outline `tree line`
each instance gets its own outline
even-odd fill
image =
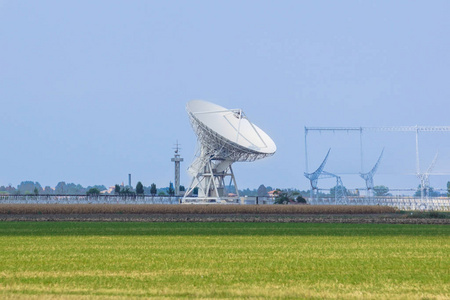
[[[156,184],[152,183],[151,185],[146,187],[139,181],[136,185],[135,189],[128,186],[121,186],[118,184],[115,185],[114,190],[114,194],[119,195],[138,195],[167,196],[167,195],[171,196],[175,196],[175,190],[172,183],[169,184],[169,187],[165,188],[157,189]],[[186,191],[184,186],[180,185],[180,192]]]
[[[21,194],[25,195],[92,195],[99,194],[104,191],[109,190],[103,185],[96,185],[84,187],[80,184],[60,182],[53,189],[49,186],[42,187],[39,182],[27,181],[22,181],[16,188],[11,185],[5,186],[0,186],[0,194],[11,195]],[[169,187],[157,188],[155,183],[145,187],[139,180],[135,188],[128,186],[123,186],[116,184],[114,188],[113,193],[117,195],[131,195],[174,196],[175,192],[173,185],[170,181]],[[239,196],[258,196],[260,197],[269,196],[269,192],[275,190],[273,187],[262,184],[256,189],[251,189],[247,188],[239,191]],[[288,189],[278,190],[289,196],[290,200],[295,200],[299,195],[304,198],[309,197],[310,191],[308,190]],[[373,188],[374,196],[391,196],[389,188],[383,185],[378,185]],[[424,191],[424,195],[432,197],[445,196],[431,187],[427,187]],[[335,187],[332,187],[328,193],[320,191],[318,197],[334,197]],[[348,196],[359,196],[359,190],[348,190],[344,187]],[[416,197],[421,197],[421,186],[419,185],[414,195]],[[447,196],[450,197],[450,180],[447,184]],[[226,186],[229,192],[235,191],[234,186]],[[185,192],[185,187],[180,185],[180,192]],[[193,192],[194,196],[198,194],[198,187]]]
[[[8,194],[37,195],[41,194],[48,195],[78,195],[85,194],[91,189],[95,189],[101,191],[108,190],[104,185],[96,185],[85,187],[79,184],[71,183],[67,183],[63,181],[59,182],[53,189],[49,186],[42,187],[39,182],[27,181],[23,181],[16,187],[12,187],[11,185],[5,186],[0,186],[0,194]]]
[[[76,195],[97,195],[108,190],[104,185],[96,185],[84,187],[82,185],[73,183],[67,183],[63,181],[59,182],[53,189],[49,186],[42,187],[39,182],[27,181],[22,181],[16,188],[11,185],[5,186],[0,186],[0,195]],[[113,193],[119,195],[130,195],[134,194],[141,195],[156,195],[163,196],[168,195],[173,196],[175,192],[172,182],[169,187],[157,188],[153,182],[150,186],[145,186],[140,182],[138,182],[135,188],[128,186],[123,186],[116,184]],[[185,190],[184,186],[180,186],[180,193]]]

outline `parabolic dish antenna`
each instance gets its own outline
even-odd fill
[[[231,166],[235,162],[245,161],[250,162],[273,155],[276,151],[276,146],[272,139],[261,129],[249,121],[242,109],[227,109],[221,106],[202,100],[193,100],[187,103],[186,108],[194,131],[198,138],[198,148],[195,160],[188,169],[193,178],[192,182],[184,197],[183,202],[197,201],[206,202],[234,202],[239,199],[238,189]],[[228,193],[225,187],[225,179],[228,175],[234,183],[234,193]],[[193,193],[196,188],[198,189],[198,197],[194,197]]]

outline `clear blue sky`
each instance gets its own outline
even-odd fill
[[[186,170],[194,155],[196,140],[185,111],[185,103],[192,99],[203,99],[231,108],[242,108],[251,120],[272,136],[279,149],[273,157],[252,163],[238,163],[234,167],[240,188],[257,187],[262,183],[276,187],[309,188],[303,173],[305,169],[303,134],[303,126],[449,125],[450,77],[450,1],[18,1],[0,0],[0,104],[1,110],[0,185],[17,184],[24,180],[38,181],[43,185],[55,186],[58,181],[112,185],[127,180],[127,174],[132,172],[134,184],[138,179],[146,185],[166,186],[173,179],[172,148],[177,139],[182,144],[182,185],[190,184]],[[355,171],[337,153],[330,167],[342,171]],[[368,155],[366,165],[371,165],[384,145],[372,145],[373,154]],[[310,164],[317,164],[328,146],[323,144]],[[424,157],[425,166],[433,157]],[[450,140],[450,134],[438,139]],[[387,153],[385,166],[390,164]],[[362,186],[362,179],[355,179]]]

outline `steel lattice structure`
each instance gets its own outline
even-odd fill
[[[275,153],[262,153],[258,151],[254,151],[248,148],[244,147],[225,138],[201,122],[192,112],[188,112],[190,119],[191,125],[198,138],[198,142],[205,152],[214,156],[214,157],[235,162],[250,162],[273,155]],[[247,118],[242,110],[230,110],[230,113],[238,114],[239,118]],[[223,111],[211,111],[210,114],[219,113],[223,113]],[[259,137],[263,143],[265,141],[260,137]]]
[[[323,161],[320,165],[317,170],[312,173],[304,173],[305,177],[307,177],[310,181],[311,186],[310,195],[311,199],[318,199],[318,190],[319,192],[318,183],[319,178],[325,179],[323,178],[336,178],[336,183],[334,193],[335,204],[347,204],[347,196],[345,188],[342,181],[341,177],[335,174],[325,171],[324,168],[328,159],[331,149],[329,149]]]
[[[365,173],[360,173],[361,178],[363,178],[364,179],[366,184],[367,194],[370,197],[373,192],[374,186],[374,183],[373,178],[377,170],[384,152],[384,149],[383,149],[378,159],[373,168],[369,172]]]
[[[426,202],[428,202],[429,196],[429,192],[430,186],[429,181],[429,177],[436,163],[436,161],[438,157],[438,153],[437,152],[433,160],[428,168],[426,172],[417,174],[418,177],[420,181],[421,197],[422,200],[426,199]]]
[[[450,126],[407,126],[373,127],[304,127],[305,132],[304,136],[305,140],[305,160],[306,172],[308,172],[308,159],[307,136],[309,131],[316,131],[320,132],[325,131],[329,131],[333,132],[340,131],[345,131],[349,132],[352,131],[360,133],[360,143],[361,165],[361,172],[363,172],[363,139],[362,141],[363,132],[368,131],[391,132],[416,132],[416,170],[418,175],[420,173],[419,150],[419,132],[450,132]]]
[[[419,145],[419,137],[420,133],[433,132],[450,132],[450,126],[395,126],[373,127],[304,127],[305,155],[305,174],[308,174],[308,145],[307,141],[308,133],[313,131],[320,132],[335,132],[342,131],[359,133],[360,141],[360,159],[361,165],[360,176],[366,181],[366,187],[368,190],[373,189],[373,176],[377,168],[382,154],[372,170],[364,174],[363,157],[364,159],[363,136],[363,132],[415,132],[416,172],[417,177],[420,181],[421,189],[421,194],[422,204],[426,206],[427,198],[426,191],[429,186],[429,177],[431,174],[431,170],[435,163],[436,157],[426,172],[421,172],[420,164]]]
[[[188,169],[193,178],[190,186],[186,192],[183,201],[185,203],[193,201],[214,202],[235,202],[239,200],[239,194],[237,185],[231,165],[235,162],[250,162],[270,156],[275,153],[276,147],[272,140],[261,130],[251,123],[241,109],[236,109],[228,110],[216,105],[205,102],[197,104],[197,107],[201,105],[211,109],[196,111],[187,108],[188,113],[191,125],[198,138],[196,158]],[[229,176],[234,185],[234,195],[230,196],[226,192],[225,179]],[[197,198],[193,197],[193,191],[198,187],[199,193]],[[211,127],[218,123],[222,126],[215,130]],[[210,123],[206,125],[205,120]],[[217,132],[221,130],[224,132]]]

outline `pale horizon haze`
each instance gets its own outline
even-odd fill
[[[250,120],[270,135],[278,146],[275,156],[251,163],[237,163],[233,165],[239,188],[256,188],[261,184],[282,188],[309,189],[309,183],[303,175],[305,171],[304,126],[378,126],[449,125],[450,81],[450,1],[99,1],[18,1],[0,0],[0,144],[0,185],[18,185],[21,181],[30,180],[54,187],[60,180],[85,185],[126,183],[130,172],[134,186],[138,180],[148,187],[152,182],[162,188],[174,181],[173,148],[177,141],[181,144],[182,166],[181,183],[187,187],[190,182],[187,169],[195,154],[196,142],[185,108],[187,102],[194,99],[209,101],[228,108],[242,108]],[[416,187],[414,135],[365,136],[364,168],[367,172],[384,147],[386,152],[374,183],[401,188]],[[360,171],[358,140],[347,134],[340,136],[311,136],[308,146],[310,153],[309,172],[317,167],[328,149],[332,147],[328,168],[329,172],[356,173]],[[437,150],[440,154],[435,171],[450,174],[450,133],[421,138],[421,168],[427,168]],[[362,179],[355,175],[343,179],[347,188],[364,187]],[[430,179],[436,188],[443,188],[450,175]]]

